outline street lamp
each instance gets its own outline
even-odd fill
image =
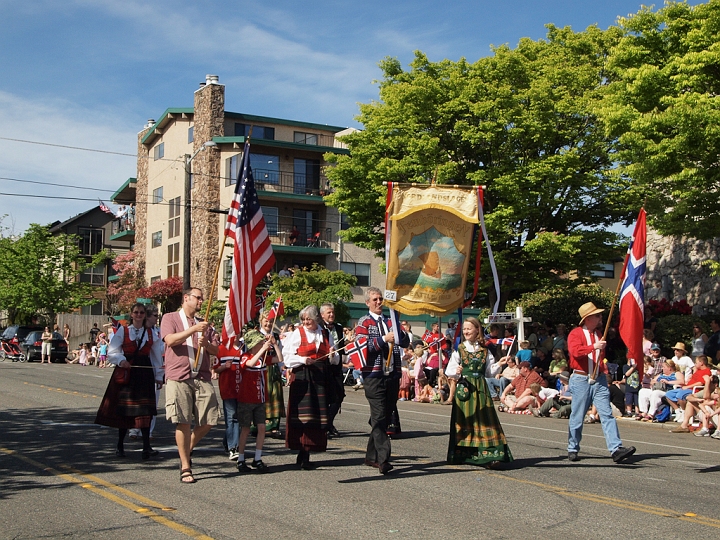
[[[213,141],[207,141],[200,148],[191,155],[185,153],[184,160],[185,175],[184,196],[185,207],[184,216],[184,238],[183,242],[184,246],[183,275],[183,289],[187,289],[191,286],[190,281],[191,258],[190,253],[191,225],[191,164],[194,158],[203,150],[210,147],[217,147],[217,143]]]

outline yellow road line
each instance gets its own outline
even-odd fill
[[[10,449],[0,447],[0,452],[23,461],[35,467],[48,472],[70,483],[76,484],[89,491],[141,515],[146,516],[156,522],[192,538],[203,540],[213,540],[212,537],[206,535],[199,531],[185,525],[178,523],[147,508],[138,506],[116,495],[69,474],[63,473]],[[113,489],[123,493],[133,493],[125,489],[115,485]],[[136,494],[131,494],[132,498],[139,500],[151,500]],[[101,480],[102,485],[109,487],[114,485]],[[91,475],[80,475],[86,478],[91,478]]]
[[[85,398],[98,398],[99,396],[92,394],[87,394],[81,393],[77,391],[66,390],[62,388],[56,388],[41,384],[31,383],[24,380],[23,384],[36,387],[41,388],[47,389],[49,391],[71,395],[74,395]]]

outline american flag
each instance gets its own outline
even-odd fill
[[[250,143],[247,139],[244,148],[242,162],[234,195],[229,212],[225,232],[226,236],[234,236],[234,246],[231,282],[222,333],[224,342],[241,332],[243,326],[257,314],[256,299],[256,288],[263,278],[274,266],[275,259],[255,187],[250,161]]]
[[[284,305],[282,299],[282,297],[278,297],[273,303],[272,307],[268,313],[268,319],[275,319],[280,316],[284,315]]]
[[[356,370],[366,366],[368,353],[367,338],[363,337],[358,337],[355,341],[351,342],[346,348],[345,351]]]
[[[99,200],[99,208],[104,212],[105,212],[114,216],[114,213],[103,201]]]
[[[627,357],[634,359],[640,378],[643,376],[643,366],[644,288],[646,272],[646,215],[645,210],[641,209],[633,234],[626,259],[620,296],[619,309],[619,334],[628,349]]]

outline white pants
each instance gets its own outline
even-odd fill
[[[643,388],[639,390],[639,407],[641,412],[649,415],[654,416],[661,403],[662,398],[666,392],[661,390],[655,390]]]

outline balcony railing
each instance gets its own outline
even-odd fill
[[[135,225],[134,219],[130,219],[126,216],[116,219],[111,222],[111,236],[114,236],[120,233],[126,232],[134,234]]]
[[[323,196],[328,194],[330,191],[328,178],[323,175],[315,176],[290,172],[257,169],[253,169],[253,174],[255,181],[257,190],[264,191],[305,195]]]
[[[337,236],[332,234],[332,229],[328,228],[319,230],[311,233],[306,233],[299,231],[295,238],[291,229],[278,230],[269,225],[268,230],[271,243],[275,245],[291,246],[301,248],[307,247],[328,248],[334,251],[338,251],[338,243]]]

